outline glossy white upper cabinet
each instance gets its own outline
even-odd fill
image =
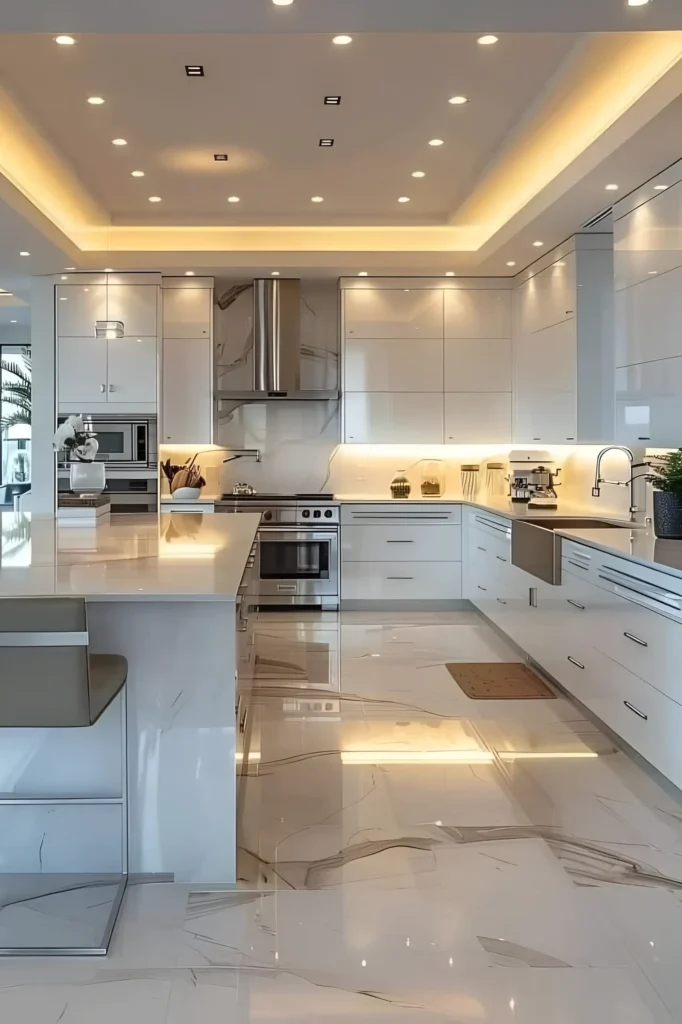
[[[443,392],[443,341],[438,339],[349,339],[345,343],[344,391],[387,392]]]
[[[188,339],[198,339],[211,336],[211,324],[213,291],[209,288],[186,288],[163,288],[163,338]]]
[[[525,332],[533,332],[545,329],[559,323],[576,315],[576,252],[570,252],[533,276],[522,287],[524,297],[521,306],[521,329]]]
[[[206,338],[164,338],[163,349],[162,393],[162,421],[160,439],[165,443],[175,443],[204,445],[212,443],[212,406],[211,341]]]
[[[459,391],[482,392],[512,392],[512,337],[496,338],[446,339],[444,343],[444,390],[448,392]]]
[[[507,443],[511,442],[512,418],[512,397],[510,392],[502,393],[485,392],[481,393],[445,393],[444,398],[444,443],[468,444]]]
[[[107,294],[107,319],[123,322],[125,336],[157,337],[157,313],[159,289],[157,285],[133,284],[109,284]]]
[[[90,284],[85,285],[71,284],[56,287],[56,324],[58,337],[83,338],[94,338],[96,321],[107,320],[107,286]]]
[[[614,406],[613,251],[610,236],[578,235],[553,253],[548,254],[528,270],[516,290],[513,345],[514,405],[513,440],[518,443],[605,443],[614,440]]]
[[[682,355],[682,265],[664,274],[656,274],[616,294],[616,365],[623,366],[658,359],[670,358]],[[680,256],[682,262],[682,250]]]
[[[652,447],[676,448],[682,446],[682,356],[620,367],[616,371],[616,433],[618,440],[627,445],[645,441]]]
[[[441,444],[443,440],[443,394],[423,393],[349,392],[344,395],[344,439],[346,443],[401,444]]]
[[[59,337],[57,356],[57,379],[59,407],[64,411],[76,413],[90,411],[90,407],[99,405],[107,402],[107,339],[94,337],[94,329],[90,337]]]
[[[107,377],[107,401],[109,405],[119,405],[143,403],[155,403],[157,388],[157,344],[156,337],[125,337],[118,339],[110,339],[107,343],[108,372]]]
[[[443,290],[414,288],[406,289],[345,289],[344,314],[345,338],[418,339],[422,338],[441,339],[443,335]]]
[[[463,289],[449,289],[444,292],[444,338],[511,338],[511,290]]]

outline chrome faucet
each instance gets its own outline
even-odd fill
[[[253,457],[256,462],[261,462],[261,451],[258,449],[233,449],[225,447],[224,450],[231,453],[230,457],[223,460],[223,464],[245,457]]]
[[[630,488],[630,507],[629,509],[630,521],[635,522],[639,507],[634,504],[634,482],[635,478],[634,471],[635,466],[633,453],[628,447],[617,445],[611,445],[603,448],[598,454],[596,462],[595,480],[592,492],[592,497],[600,497],[601,493],[601,484],[605,484],[617,486],[624,486]],[[601,464],[604,456],[610,451],[616,451],[621,451],[627,455],[630,463],[630,478],[626,481],[612,481],[601,477]]]

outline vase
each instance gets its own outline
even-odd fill
[[[201,494],[201,488],[195,487],[181,487],[173,491],[171,496],[173,500],[184,501],[197,500]]]
[[[104,489],[106,485],[105,466],[104,462],[71,462],[70,467],[70,488],[73,493],[83,496],[90,496],[99,495]]]
[[[654,513],[654,532],[658,538],[682,540],[682,498],[675,494],[661,491],[654,491],[653,497]]]

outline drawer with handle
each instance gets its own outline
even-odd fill
[[[371,562],[343,562],[341,573],[341,601],[387,601],[460,600],[462,595],[461,562],[435,562],[375,561]]]
[[[361,525],[353,523],[342,526],[341,535],[341,561],[388,561],[417,562],[438,560],[456,562],[461,561],[461,527],[457,525],[434,526],[405,524],[385,525]]]
[[[344,526],[348,524],[382,526],[406,525],[425,526],[461,525],[461,505],[442,504],[437,500],[427,502],[395,500],[391,502],[361,503],[345,503],[341,505],[341,522]]]

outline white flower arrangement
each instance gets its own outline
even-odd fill
[[[56,451],[67,450],[78,462],[94,462],[98,451],[99,445],[95,434],[86,430],[84,424],[82,416],[70,415],[56,430],[53,441],[53,446]]]

